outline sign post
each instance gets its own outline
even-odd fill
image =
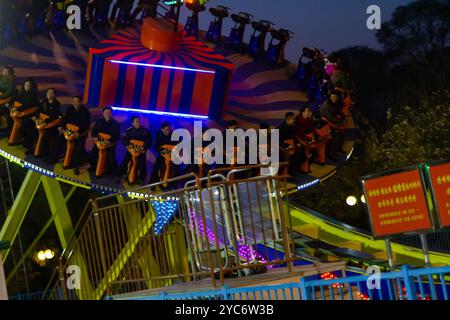
[[[421,235],[420,233],[420,238],[422,246],[423,253],[424,257],[425,265],[427,268],[431,267],[431,263],[429,253],[428,245],[425,232],[424,234],[423,232]]]
[[[392,250],[391,243],[389,238],[386,238],[385,241],[386,248],[388,259],[390,270],[392,272],[396,270],[394,270],[395,266],[395,260]]]

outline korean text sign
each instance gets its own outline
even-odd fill
[[[364,180],[364,187],[368,206],[371,217],[373,233],[375,237],[383,237],[410,232],[433,229],[424,192],[424,186],[419,169],[407,171],[393,174]]]

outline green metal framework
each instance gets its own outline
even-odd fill
[[[42,229],[24,253],[20,260],[15,265],[15,266],[7,276],[6,283],[10,281],[24,262],[33,252],[35,246],[53,223],[56,228],[62,248],[66,248],[68,242],[74,233],[74,229],[68,209],[67,204],[77,187],[73,186],[65,197],[60,182],[56,179],[39,174],[29,169],[14,202],[0,231],[0,242],[8,242],[12,245],[18,236],[19,231],[28,212],[32,205],[39,187],[42,186],[49,205],[51,215]],[[0,259],[6,261],[10,253],[10,246],[0,253]]]

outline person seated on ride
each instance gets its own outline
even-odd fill
[[[7,66],[3,68],[2,73],[0,77],[0,104],[2,104],[2,101],[7,100],[8,98],[12,99],[16,92],[16,73],[13,67],[9,66]]]
[[[115,153],[117,141],[120,139],[120,125],[113,117],[113,111],[111,107],[104,107],[101,118],[96,120],[93,127],[92,126],[91,134],[94,141],[94,146],[91,151],[89,157],[90,166],[89,171],[97,173],[95,174],[98,179],[106,173],[116,178],[118,174],[118,167]]]
[[[340,58],[337,59],[336,67],[331,78],[331,81],[334,87],[343,88],[341,89],[347,90],[351,90],[353,86],[352,82],[350,78],[350,73],[348,72],[348,68],[345,62]]]
[[[49,2],[46,0],[30,0],[29,9],[29,22],[28,24],[30,36],[35,36],[40,29],[44,27],[45,21],[47,15],[47,11],[49,8]]]
[[[258,157],[258,164],[265,164],[267,159],[271,157],[271,128],[268,123],[262,122],[257,131],[258,144],[257,142],[259,156]],[[271,168],[255,168],[252,172],[252,176],[269,175],[275,174],[269,169]]]
[[[350,88],[343,88],[335,86],[334,89],[336,92],[340,94],[341,100],[343,105],[341,113],[346,117],[350,117],[352,109],[354,101],[353,100],[353,90],[350,86]]]
[[[241,166],[245,166],[250,164],[250,157],[249,150],[250,152],[249,140],[245,135],[241,135],[236,132],[238,130],[240,131],[245,129],[240,128],[238,122],[234,120],[228,121],[226,129],[222,130],[223,140],[223,163],[216,166],[218,168],[228,168],[231,170],[227,172],[229,172],[236,167]],[[249,178],[252,172],[248,170],[233,173],[233,179],[242,179]],[[227,173],[225,171],[225,176]]]
[[[340,95],[337,91],[332,91],[324,103],[320,108],[320,113],[322,118],[326,121],[330,123],[333,127],[338,128],[343,127],[346,116],[342,113],[343,105],[341,100]]]
[[[132,17],[132,21],[136,20],[136,18],[140,12],[148,17],[151,17],[156,18],[157,16],[157,12],[158,4],[159,0],[139,0],[138,3],[131,16]]]
[[[133,5],[133,1],[127,0],[117,0],[117,1],[113,7],[111,15],[111,20],[114,24],[115,23],[121,22],[127,24],[130,20],[130,13]],[[121,15],[126,20],[124,21],[118,21]],[[118,11],[119,12],[119,16],[117,16]]]
[[[23,139],[23,145],[25,148],[25,154],[27,155],[31,153],[34,147],[35,137],[36,132],[34,122],[32,119],[36,114],[39,109],[39,102],[37,86],[33,79],[30,78],[25,80],[18,94],[15,99],[15,101],[11,110],[11,115],[14,120],[14,125],[10,137],[9,142],[10,146],[16,144],[22,133]]]
[[[33,118],[36,124],[36,128],[38,129],[39,135],[38,141],[36,145],[35,152],[35,157],[44,157],[44,161],[50,164],[56,163],[59,153],[59,135],[58,126],[62,121],[62,115],[60,111],[60,102],[57,100],[54,88],[48,88],[45,99],[41,101],[40,107],[38,111],[38,115]]]
[[[223,159],[221,163],[217,164],[216,163],[216,168],[223,168],[231,166],[234,161],[235,163],[237,159],[237,152],[239,151],[236,146],[237,144],[237,140],[235,137],[234,141],[229,141],[228,144],[234,148],[234,157],[232,157],[232,149],[227,149],[227,130],[231,130],[230,133],[234,133],[235,130],[239,128],[239,126],[238,122],[234,120],[231,120],[227,122],[226,129],[222,130],[223,144],[222,155]],[[228,161],[227,163],[227,159],[228,157]]]
[[[112,0],[89,0],[87,5],[87,9],[86,18],[89,22],[94,22],[94,25],[108,25],[108,15],[110,7],[112,3]],[[95,15],[94,13],[95,10]]]
[[[129,171],[128,177],[128,181],[130,184],[134,184],[137,176],[137,183],[141,185],[144,184],[147,174],[147,154],[152,142],[152,137],[150,131],[141,126],[141,119],[137,116],[133,116],[131,119],[132,126],[127,129],[126,130],[122,140],[127,149],[125,156],[120,168],[118,178],[119,182],[122,176]]]
[[[209,142],[203,140],[203,136],[209,128],[207,127],[202,127],[202,132],[198,134],[191,137],[190,143],[191,153],[189,157],[189,163],[183,163],[186,165],[184,169],[184,175],[188,174],[193,173],[197,175],[200,179],[206,177],[210,166],[204,162],[204,153]],[[196,145],[196,141],[202,142],[199,146]],[[188,159],[186,156],[186,160]]]
[[[337,68],[337,64],[338,56],[336,53],[331,53],[331,54],[324,58],[324,70],[327,76],[327,79],[331,79],[333,77],[334,73]]]
[[[279,136],[280,156],[281,161],[288,162],[287,172],[293,179],[296,176],[297,170],[303,161],[303,153],[301,150],[301,146],[298,142],[296,135],[296,115],[292,112],[287,112],[285,115],[285,119],[282,124],[280,124],[278,128],[279,132]]]
[[[9,109],[4,107],[6,106],[9,107],[9,102],[11,102],[13,98],[16,93],[16,81],[15,70],[10,66],[4,67],[0,76],[0,105],[2,114],[9,114]]]
[[[347,153],[341,149],[344,143],[344,134],[346,115],[342,113],[343,105],[338,92],[332,91],[324,104],[321,106],[320,111],[322,119],[328,123],[331,127],[333,132],[333,139],[328,142],[327,150],[328,156],[332,162],[336,162],[336,156],[339,154],[345,154]]]
[[[149,183],[154,184],[159,182],[168,180],[176,175],[177,166],[174,165],[171,161],[171,152],[176,143],[171,140],[172,133],[171,124],[168,122],[163,122],[161,125],[161,129],[157,133],[154,146],[154,149],[157,154],[155,162],[152,170],[150,179]],[[163,185],[164,188],[168,187],[168,185]]]
[[[324,165],[326,160],[325,157],[325,143],[322,142],[320,134],[316,130],[316,124],[312,118],[312,113],[311,108],[307,105],[303,105],[299,111],[296,122],[296,132],[298,141],[302,144],[303,148],[302,149],[304,154],[303,157],[304,160],[301,166],[301,171],[304,173],[310,173],[310,164],[317,159],[320,164]]]
[[[67,140],[67,146],[64,164],[64,169],[74,168],[75,175],[80,175],[79,167],[81,166],[83,158],[86,154],[85,145],[89,132],[91,121],[91,114],[87,108],[82,105],[82,100],[81,96],[74,96],[72,99],[72,104],[66,111],[64,116],[62,125],[57,129],[62,133],[61,138],[62,143]]]

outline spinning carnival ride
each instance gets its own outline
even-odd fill
[[[188,277],[224,277],[227,269],[247,271],[249,262],[286,259],[291,246],[279,246],[278,242],[288,234],[302,236],[304,246],[314,240],[336,245],[359,246],[359,251],[371,255],[384,250],[378,242],[338,224],[325,223],[321,217],[296,208],[286,210],[282,197],[272,195],[283,190],[283,195],[312,186],[332,176],[351,154],[353,148],[354,126],[350,117],[344,148],[349,154],[336,164],[312,165],[312,174],[295,176],[295,184],[284,184],[284,180],[269,178],[232,185],[225,184],[231,178],[224,173],[217,172],[218,186],[204,190],[201,184],[189,182],[194,176],[179,178],[183,191],[155,195],[146,188],[134,190],[126,182],[117,184],[110,178],[98,179],[83,168],[77,177],[71,170],[64,170],[62,161],[54,165],[48,165],[24,153],[20,146],[8,146],[8,136],[0,139],[0,155],[11,163],[25,167],[28,172],[14,203],[6,204],[9,212],[0,232],[0,241],[15,242],[18,238],[20,228],[39,186],[43,186],[52,213],[48,226],[54,221],[63,250],[61,264],[76,263],[86,270],[90,277],[83,279],[87,291],[72,293],[64,292],[66,299],[74,295],[80,298],[98,299],[109,293],[126,291],[117,279],[152,278],[134,285],[133,290],[149,288],[172,284],[171,276],[177,272]],[[308,103],[308,98],[291,79],[297,67],[284,62],[283,50],[292,33],[285,29],[274,30],[268,21],[253,22],[254,33],[248,46],[250,56],[243,56],[245,26],[251,22],[251,15],[244,13],[231,16],[236,23],[229,39],[222,38],[222,20],[229,16],[229,8],[219,7],[210,10],[215,17],[204,39],[216,43],[215,48],[195,39],[202,34],[198,31],[198,13],[204,10],[203,4],[186,1],[193,13],[184,32],[181,25],[162,19],[145,18],[142,29],[129,28],[112,35],[97,33],[68,37],[62,32],[51,32],[49,37],[39,36],[0,52],[2,63],[15,65],[19,82],[32,74],[42,87],[55,86],[61,103],[68,104],[71,96],[83,90],[93,118],[99,117],[99,105],[115,106],[115,116],[124,130],[131,112],[144,114],[143,125],[155,132],[165,119],[178,128],[192,129],[194,120],[201,120],[209,127],[223,128],[227,120],[236,120],[244,127],[256,127],[261,121],[277,126],[287,111],[297,111],[302,104]],[[112,207],[101,203],[101,198],[89,204],[79,221],[74,220],[67,203],[78,187],[113,195],[105,197],[113,203]],[[248,206],[259,201],[253,194],[264,197],[265,205],[259,207],[260,219],[251,223],[259,229],[249,230],[245,223],[256,209]],[[415,261],[418,254],[399,245],[393,249],[409,261]],[[163,257],[156,252],[165,246],[172,249],[172,256]],[[62,294],[52,282],[46,297]],[[436,254],[431,258],[436,262],[448,262],[448,256]],[[273,35],[267,54],[264,49],[267,34]],[[118,147],[118,161],[127,153],[124,147]],[[73,185],[69,192],[62,192],[61,183]],[[288,211],[295,223],[283,223]],[[156,156],[148,151],[150,169]],[[92,238],[98,231],[109,240]],[[262,235],[277,240],[269,245]],[[237,196],[250,198],[247,206]],[[111,248],[105,248],[105,240],[114,242]],[[259,62],[267,57],[272,67]],[[87,143],[88,150],[94,143],[89,135]],[[139,272],[130,267],[132,263],[140,265]],[[193,247],[189,246],[182,234],[192,241]],[[10,251],[3,251],[3,259],[7,259]],[[112,210],[117,217],[108,216],[108,210]],[[23,263],[29,249],[17,264]],[[209,208],[201,214],[200,207]],[[216,215],[221,215],[222,219],[212,219]],[[92,243],[90,250],[84,243]],[[217,255],[216,260],[206,254]],[[270,230],[270,235],[264,233],[264,229]],[[178,247],[174,241],[185,244]],[[155,264],[159,270],[148,267]],[[0,170],[9,170],[6,165]],[[30,248],[39,241],[39,236]],[[113,219],[115,227],[109,225]],[[217,206],[223,202],[225,207]]]

